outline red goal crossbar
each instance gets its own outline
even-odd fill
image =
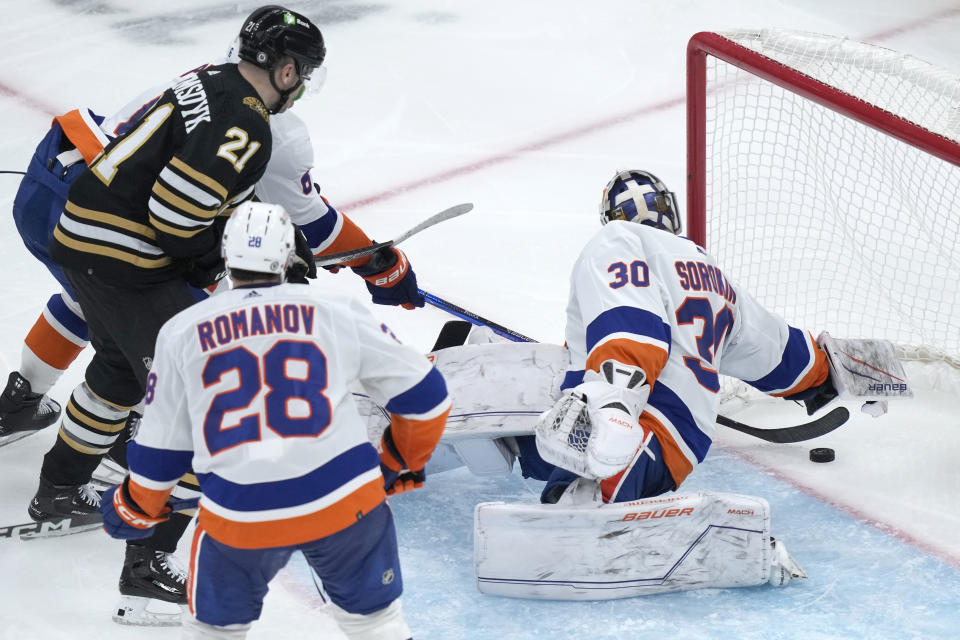
[[[687,236],[701,246],[706,246],[706,102],[707,83],[706,60],[708,55],[744,70],[827,108],[876,129],[954,165],[960,166],[960,144],[946,137],[809,76],[741,45],[717,33],[699,32],[690,39],[687,50]]]

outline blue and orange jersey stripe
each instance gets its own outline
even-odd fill
[[[598,370],[602,362],[611,359],[624,364],[638,366],[644,369],[648,381],[652,385],[665,365],[669,356],[671,335],[670,327],[658,314],[639,308],[623,306],[606,310],[595,318],[586,328],[586,369]]]
[[[279,519],[243,522],[221,516],[210,509],[205,495],[201,500],[197,526],[208,532],[210,536],[220,542],[234,547],[247,549],[286,546],[301,544],[338,532],[348,527],[383,502],[385,495],[382,478],[378,471],[376,477],[325,508],[297,516]]]
[[[336,212],[342,218],[342,224],[336,236],[317,256],[322,256],[365,247],[373,244],[370,238],[348,217],[342,213]],[[304,230],[306,235],[308,228],[315,237],[323,225],[329,223],[320,223],[328,216],[324,216],[309,225],[305,225]],[[358,266],[365,263],[369,258],[365,256],[358,259],[343,262],[347,266]],[[310,225],[317,225],[317,228],[310,229]],[[309,243],[311,237],[307,236]],[[336,230],[331,228],[330,232]],[[311,241],[311,246],[315,246]]]
[[[54,118],[54,122],[59,124],[67,137],[81,154],[87,164],[91,163],[109,142],[109,140],[86,110],[75,109],[67,113]]]
[[[747,382],[762,392],[776,396],[790,395],[821,384],[828,378],[829,370],[825,352],[815,342],[811,334],[790,326],[788,338],[780,363],[767,375],[757,380]]]

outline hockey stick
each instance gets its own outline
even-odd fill
[[[769,442],[782,444],[800,442],[813,439],[831,432],[844,424],[850,417],[848,409],[841,406],[834,409],[817,419],[807,423],[790,427],[763,429],[752,427],[722,415],[718,414],[716,422],[721,425]]]
[[[391,240],[352,250],[316,257],[315,264],[320,267],[333,265],[371,255],[386,247],[391,247],[399,244],[410,237],[434,225],[444,221],[465,214],[473,209],[472,203],[462,203],[446,209],[428,218],[419,224]]]
[[[849,419],[849,411],[844,407],[837,407],[825,415],[809,422],[794,426],[772,429],[764,429],[753,427],[718,414],[716,421],[719,424],[769,442],[778,443],[794,443],[813,439],[835,430]],[[516,342],[536,342],[536,341],[420,289],[421,294],[430,304],[477,325],[490,327],[496,333]]]
[[[461,318],[479,326],[486,326],[493,330],[495,333],[515,342],[538,342],[535,340],[476,314],[426,291],[419,289],[419,293],[425,298],[426,302],[451,314]]]
[[[5,174],[22,175],[26,175],[26,172],[21,171],[7,170],[0,170],[0,174]]]

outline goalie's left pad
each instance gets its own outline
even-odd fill
[[[764,498],[716,492],[697,492],[598,506],[530,505],[495,503],[480,503],[475,510],[474,560],[478,587],[482,593],[514,597],[571,600],[603,600],[698,588],[742,587],[770,583],[779,586],[794,578],[806,577],[778,539],[775,544],[770,535],[770,506]]]
[[[510,436],[533,434],[537,417],[551,406],[558,395],[561,381],[569,362],[569,352],[560,345],[537,343],[512,343],[472,344],[442,349],[427,355],[445,379],[452,405],[441,441],[427,466],[428,473],[436,473],[431,464],[443,457],[441,471],[465,463],[476,475],[491,475],[509,473],[513,463],[513,454],[501,439]],[[389,413],[364,394],[354,393],[357,410],[366,422],[370,441],[377,444],[390,421]]]

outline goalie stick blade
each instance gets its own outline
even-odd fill
[[[846,423],[850,416],[848,409],[844,407],[837,407],[820,418],[797,426],[769,429],[755,428],[722,415],[717,416],[717,423],[721,425],[769,442],[782,444],[800,442],[813,439],[829,433]]]
[[[329,266],[371,255],[386,247],[391,247],[399,244],[410,237],[428,228],[446,220],[465,214],[473,209],[473,203],[462,203],[446,209],[426,219],[419,224],[391,240],[356,249],[314,258],[317,267]]]

